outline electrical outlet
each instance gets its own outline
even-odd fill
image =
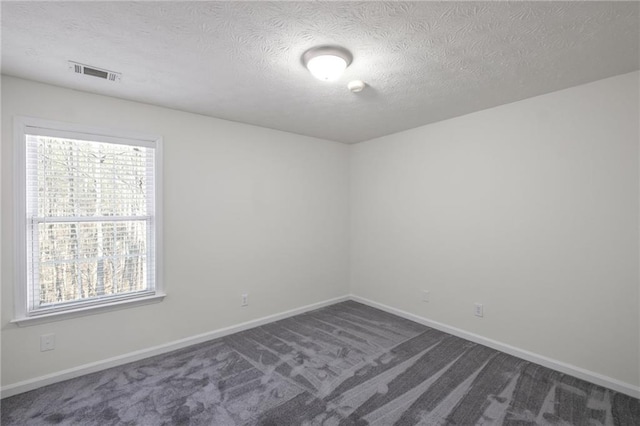
[[[53,350],[55,349],[55,334],[48,334],[44,335],[40,335],[40,348],[41,352]]]
[[[478,317],[483,317],[483,304],[477,303],[475,303],[474,308],[474,315]]]
[[[249,296],[248,293],[245,293],[241,295],[241,306],[244,307],[248,306],[248,300]]]
[[[430,291],[423,290],[422,293],[422,301],[425,302],[429,302]]]

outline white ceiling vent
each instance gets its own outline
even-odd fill
[[[77,74],[82,74],[110,81],[120,81],[121,77],[121,73],[116,72],[103,69],[71,61],[69,61],[69,70]]]

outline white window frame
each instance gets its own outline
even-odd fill
[[[14,120],[14,227],[15,262],[14,279],[14,318],[11,322],[20,325],[33,325],[128,307],[160,302],[165,296],[163,284],[163,222],[162,217],[163,197],[162,167],[163,163],[162,144],[162,137],[126,131],[102,128],[22,116],[16,116]],[[28,258],[29,252],[27,247],[28,231],[27,193],[26,182],[27,169],[26,158],[26,135],[31,134],[30,129],[35,128],[46,131],[48,135],[53,136],[102,142],[153,147],[155,151],[154,177],[155,181],[155,214],[151,221],[152,231],[151,241],[155,241],[155,281],[154,290],[141,296],[137,295],[109,300],[92,300],[85,303],[80,302],[76,305],[63,310],[44,313],[30,313],[28,307]]]

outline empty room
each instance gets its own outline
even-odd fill
[[[0,419],[1,425],[261,425],[265,426],[506,425],[639,426],[640,410],[640,1],[399,2],[285,1],[1,1]]]

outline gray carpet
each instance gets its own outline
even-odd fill
[[[572,377],[354,302],[345,302],[174,352],[52,385],[2,400],[1,425],[253,425],[274,426],[305,425],[640,425],[640,401]]]

